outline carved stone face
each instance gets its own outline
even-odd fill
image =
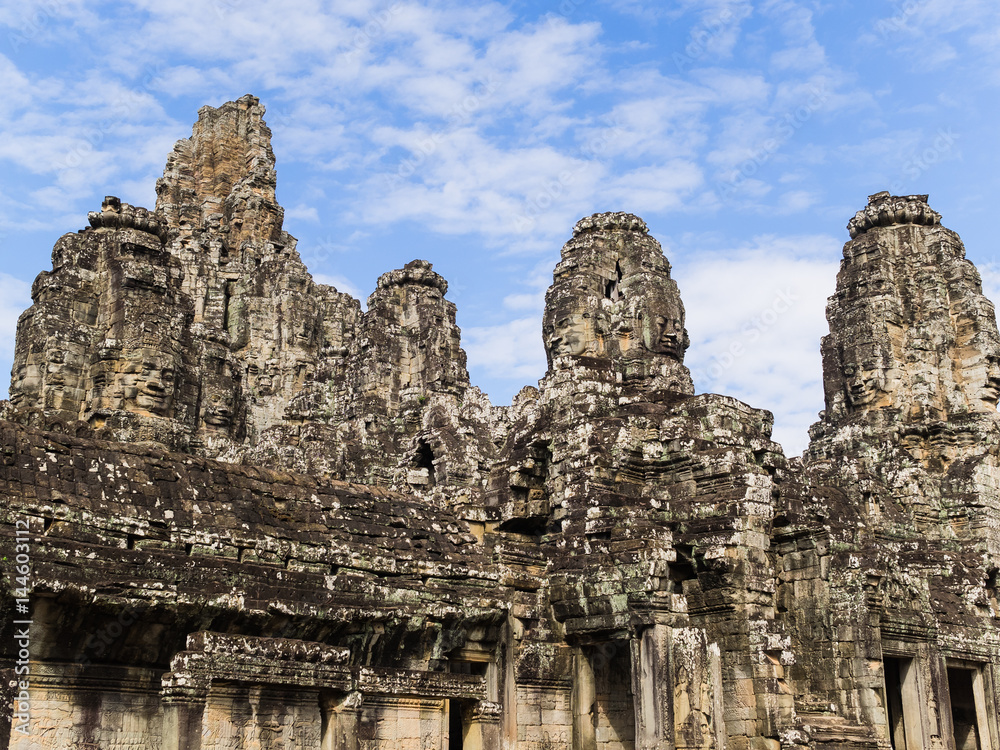
[[[600,353],[601,348],[593,315],[591,311],[577,311],[557,318],[548,335],[548,346],[552,357],[569,356],[594,356]]]
[[[997,405],[1000,400],[1000,355],[994,354],[990,354],[985,357],[985,381],[979,389],[979,396],[984,404],[991,409],[996,409]]]
[[[227,428],[232,424],[232,397],[227,398],[223,393],[213,393],[206,407],[204,418],[205,424],[222,429]]]
[[[641,326],[644,346],[649,351],[666,355],[681,361],[688,344],[687,334],[684,327],[684,313],[678,301],[663,299],[650,304],[641,314]]]
[[[29,402],[36,398],[42,386],[42,379],[36,364],[26,364],[18,367],[15,372],[10,390],[10,401],[14,406],[18,406],[25,402]]]
[[[844,365],[843,372],[846,400],[849,405],[856,409],[872,404],[878,397],[886,392],[886,374],[884,368],[876,362],[868,362],[863,364],[849,363]]]
[[[146,412],[159,416],[169,416],[176,388],[176,375],[172,360],[166,356],[146,353],[142,358],[127,363],[116,377],[115,392],[123,399],[126,410],[131,406],[137,411]]]
[[[232,367],[222,352],[207,353],[203,361],[202,371],[203,375],[202,422],[209,427],[225,430],[231,426],[235,416],[237,392],[237,384],[233,376]]]
[[[984,388],[984,400],[989,402],[991,406],[996,407],[1000,396],[1000,356],[994,354],[987,357],[987,377],[986,384]]]

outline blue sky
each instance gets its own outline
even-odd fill
[[[278,163],[278,195],[300,252],[316,278],[365,298],[379,274],[420,256],[449,279],[473,379],[500,404],[545,373],[540,333],[543,294],[575,220],[596,211],[627,210],[643,217],[669,257],[685,303],[692,346],[687,357],[698,390],[730,394],[776,414],[775,435],[790,456],[799,453],[822,402],[819,338],[827,330],[822,310],[834,284],[848,219],[878,190],[929,194],[944,223],[960,233],[992,299],[1000,296],[1000,266],[994,234],[1000,154],[996,146],[1000,85],[1000,7],[992,0],[903,0],[895,2],[556,0],[541,2],[230,0],[110,2],[0,2],[0,369],[9,372],[16,316],[30,303],[30,281],[50,264],[51,246],[60,234],[80,229],[106,193],[151,208],[155,182],[175,141],[189,135],[198,109],[253,93],[266,104]]]

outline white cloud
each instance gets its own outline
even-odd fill
[[[503,304],[506,309],[514,311],[524,311],[528,310],[540,312],[544,307],[544,290],[538,293],[521,293],[508,295],[504,297]]]
[[[1000,83],[1000,77],[996,72],[996,64],[1000,57],[997,41],[1000,36],[1000,8],[994,0],[921,0],[890,5],[886,13],[868,24],[870,31],[862,36],[864,44],[884,47],[892,54],[905,61],[912,71],[937,71],[951,67],[965,68],[972,84],[986,83],[994,86]],[[974,55],[967,55],[966,50],[974,50]]]
[[[368,294],[363,291],[349,279],[344,276],[339,274],[317,273],[311,274],[316,283],[333,286],[337,291],[347,293],[361,301],[363,308],[366,304]]]
[[[767,408],[775,414],[775,439],[782,443],[788,456],[800,453],[807,443],[806,429],[823,407],[822,374],[819,346],[820,337],[826,333],[825,302],[834,289],[842,243],[828,236],[760,237],[740,248],[697,253],[674,269],[687,312],[687,327],[693,342],[685,361],[692,371],[697,390],[731,395],[757,408]]]
[[[781,215],[796,213],[803,211],[817,204],[819,200],[819,196],[811,192],[802,190],[784,192],[779,198],[776,212]]]
[[[545,374],[546,362],[541,333],[541,317],[532,316],[512,320],[498,325],[470,327],[463,330],[463,347],[467,353],[473,382],[480,382],[486,378],[504,382],[515,394],[523,385],[533,384]]]
[[[319,222],[319,216],[316,208],[312,206],[308,206],[303,204],[299,204],[291,208],[286,208],[284,214],[286,222],[289,219],[301,221],[314,222]]]
[[[983,294],[992,302],[996,305],[1000,305],[1000,264],[994,261],[990,261],[981,265],[978,267],[982,280],[982,284]]]
[[[598,198],[607,201],[612,206],[617,206],[634,213],[658,213],[680,209],[685,201],[704,181],[700,167],[691,161],[675,160],[659,166],[635,169],[612,180],[598,192]]]

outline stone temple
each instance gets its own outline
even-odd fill
[[[19,322],[9,401],[0,408],[3,553],[0,747],[186,750],[806,750],[984,750],[1000,747],[1000,343],[994,310],[960,241],[921,195],[875,194],[852,220],[822,345],[826,404],[802,458],[788,459],[771,439],[772,415],[724,395],[696,394],[683,357],[690,341],[679,290],[660,246],[636,215],[603,212],[579,221],[563,248],[541,321],[549,371],[508,406],[494,406],[470,381],[446,281],[421,259],[381,276],[366,305],[310,278],[283,223],[264,108],[251,96],[200,112],[193,133],[169,155],[153,211],[108,198],[83,230],[60,238]]]

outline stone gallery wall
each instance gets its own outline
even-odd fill
[[[822,349],[826,404],[803,457],[788,459],[771,437],[772,415],[724,395],[696,394],[683,357],[692,337],[669,262],[641,219],[628,213],[600,213],[578,221],[555,269],[541,324],[549,371],[506,406],[495,406],[470,382],[447,283],[422,259],[382,275],[367,305],[311,279],[284,227],[264,108],[251,96],[201,112],[192,134],[170,154],[153,212],[108,197],[87,228],[58,240],[19,325],[9,402],[0,403],[0,493],[2,649],[6,712],[0,718],[0,747],[27,748],[576,750],[882,748],[933,750],[999,747],[1000,343],[994,311],[960,241],[922,197],[875,194],[851,222]]]

